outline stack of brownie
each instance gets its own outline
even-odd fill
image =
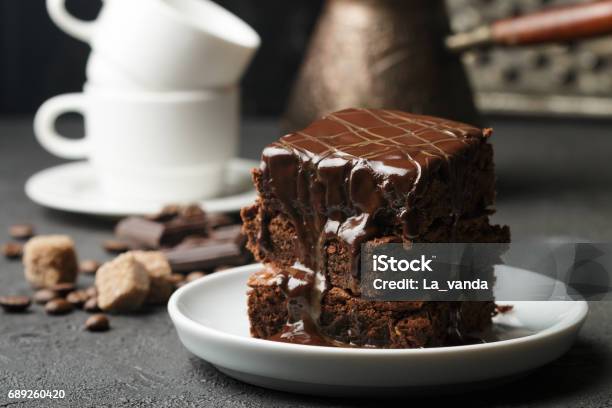
[[[431,347],[453,344],[490,325],[495,308],[494,302],[396,302],[368,301],[361,298],[359,256],[362,243],[509,242],[509,228],[491,225],[489,220],[495,195],[495,181],[492,146],[488,141],[491,131],[443,119],[388,110],[349,109],[331,114],[303,130],[287,135],[264,149],[260,169],[254,170],[254,182],[259,194],[257,203],[242,210],[243,228],[248,238],[247,246],[265,267],[249,279],[248,305],[252,336],[259,338],[307,344],[395,348]]]

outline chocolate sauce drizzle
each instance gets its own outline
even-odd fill
[[[318,310],[315,306],[321,303],[318,296],[322,295],[323,287],[316,284],[317,275],[311,270],[298,263],[292,267],[278,272],[277,276],[281,276],[280,287],[287,299],[287,309],[288,313],[287,322],[279,333],[269,338],[269,340],[298,344],[325,346],[333,346],[333,341],[320,334],[316,322]]]
[[[278,206],[267,213],[282,212],[289,218],[297,234],[296,244],[300,260],[305,268],[314,271],[315,278],[324,281],[325,243],[331,239],[339,239],[348,246],[353,257],[358,256],[361,243],[375,237],[381,237],[393,232],[388,229],[398,225],[402,226],[402,236],[407,240],[418,236],[422,215],[411,209],[415,200],[424,193],[432,175],[442,174],[451,179],[455,177],[461,166],[457,162],[472,149],[478,148],[490,134],[490,130],[483,131],[473,126],[438,118],[389,110],[349,109],[331,114],[301,131],[286,135],[264,150],[260,169],[262,173],[260,191],[267,205]],[[300,320],[290,314],[290,321],[277,340],[297,339],[301,342],[318,317],[315,312]],[[269,219],[262,219],[260,243],[262,252],[271,251],[272,247],[267,226]],[[457,199],[452,205],[452,216],[462,214],[461,200]],[[299,304],[313,294],[298,300],[290,296],[292,302]],[[307,291],[313,292],[314,285],[309,285]]]
[[[409,114],[397,111],[358,109],[350,109],[335,113],[315,122],[305,129],[285,136],[264,150],[261,167],[264,193],[281,204],[279,210],[288,215],[296,229],[301,260],[311,269],[319,272],[322,260],[322,242],[331,237],[339,237],[357,253],[361,243],[374,236],[381,236],[380,226],[403,225],[403,235],[408,239],[418,234],[419,214],[410,211],[412,202],[422,192],[420,187],[429,184],[429,176],[444,166],[449,177],[453,177],[457,171],[454,160],[472,147],[480,144],[490,133],[468,125],[432,117]],[[461,203],[455,203],[453,212],[461,214]]]

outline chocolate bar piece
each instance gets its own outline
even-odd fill
[[[219,227],[211,231],[209,237],[194,236],[190,236],[186,238],[178,245],[172,248],[166,249],[164,253],[170,264],[174,272],[188,272],[196,270],[212,270],[220,266],[229,266],[242,265],[248,263],[252,258],[245,248],[246,238],[242,232],[242,226],[238,224]]]
[[[246,236],[242,233],[242,224],[236,224],[234,225],[229,225],[217,228],[211,232],[210,239],[221,242],[234,242],[243,247],[246,243]]]
[[[220,265],[242,265],[248,263],[250,256],[245,252],[244,247],[235,242],[229,241],[216,241],[208,239],[197,240],[191,239],[171,249],[163,251],[164,254],[174,272],[187,272],[199,270],[207,270],[212,269]]]
[[[129,217],[119,222],[115,229],[116,237],[129,244],[132,248],[145,249],[154,249],[171,246],[178,244],[187,236],[199,236],[204,237],[208,235],[209,224],[205,213],[197,206],[182,207],[172,207],[164,210],[159,214],[147,218],[135,217]]]

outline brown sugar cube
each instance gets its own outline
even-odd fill
[[[144,266],[136,260],[135,256],[131,253],[125,253],[106,263],[101,266],[96,274],[95,283],[98,294],[98,305],[101,310],[115,312],[133,311],[142,306],[149,291],[150,285],[150,281],[148,273]]]
[[[170,277],[172,273],[171,268],[165,256],[160,251],[131,251],[137,261],[143,265],[149,274],[150,282],[150,290],[145,302],[151,304],[165,304],[168,300],[174,290],[174,285]]]
[[[169,299],[172,294],[176,289],[174,282],[170,276],[162,276],[155,278],[151,278],[151,288],[148,296],[145,301],[150,304],[159,305],[166,305]]]
[[[63,235],[50,235],[44,236],[40,235],[31,239],[25,244],[23,258],[24,270],[26,279],[35,287],[39,288],[52,286],[59,283],[74,283],[77,277],[78,265],[74,242],[70,237]]]

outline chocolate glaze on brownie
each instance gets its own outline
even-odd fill
[[[385,235],[385,229],[398,228],[406,239],[415,237],[438,216],[456,216],[491,205],[494,197],[493,186],[494,181],[491,150],[486,141],[491,132],[463,124],[432,117],[382,110],[350,109],[329,115],[301,131],[287,135],[269,146],[263,151],[260,175],[256,175],[259,192],[269,210],[284,213],[295,227],[302,259],[310,269],[320,270],[321,256],[311,257],[315,253],[321,253],[322,242],[327,237],[338,237],[350,246],[354,254],[358,252],[360,244],[371,237]],[[419,205],[441,181],[445,185],[436,198],[442,201],[434,206]],[[261,242],[265,247],[270,237],[262,236]],[[473,168],[475,176],[468,180],[467,173]]]

